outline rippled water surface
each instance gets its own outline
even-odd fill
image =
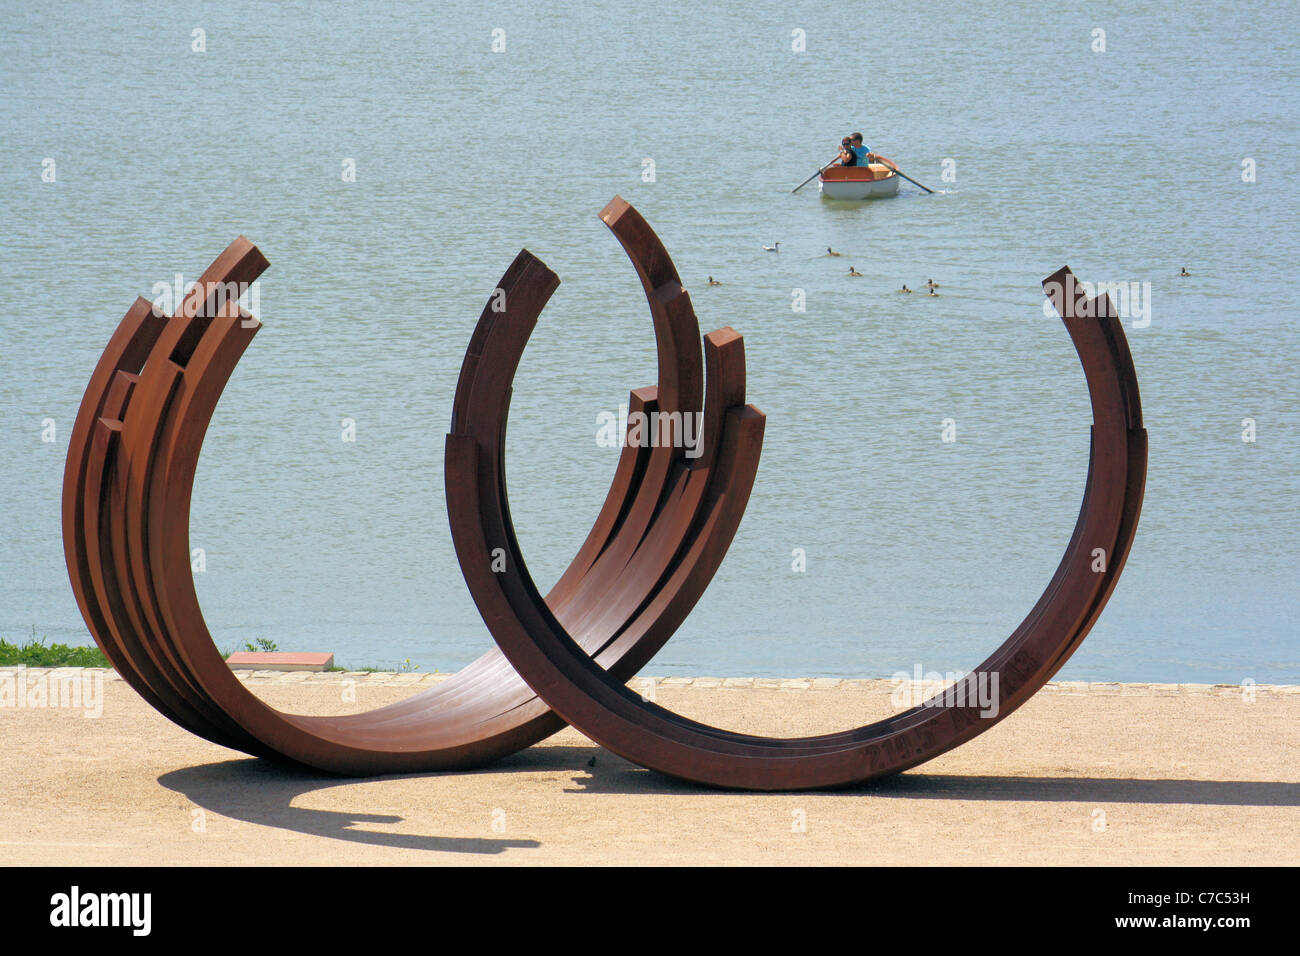
[[[198,592],[219,647],[267,637],[282,649],[332,650],[343,663],[455,669],[491,645],[454,561],[442,491],[442,450],[459,364],[479,309],[521,246],[540,256],[562,277],[516,379],[508,448],[512,512],[535,578],[547,587],[579,546],[604,497],[617,452],[596,446],[597,416],[655,380],[654,345],[644,299],[629,262],[595,214],[617,192],[637,205],[672,252],[705,329],[731,324],[745,335],[750,397],[769,416],[761,469],[741,531],[705,598],[648,670],[663,674],[864,676],[973,667],[1019,623],[1053,573],[1076,518],[1087,464],[1089,408],[1081,371],[1060,321],[1043,316],[1039,280],[1067,262],[1084,280],[1138,283],[1151,321],[1136,313],[1127,325],[1150,435],[1150,469],[1142,521],[1126,572],[1100,622],[1061,675],[1069,679],[1300,682],[1297,640],[1300,437],[1294,280],[1298,233],[1296,5],[1149,4],[1127,12],[1081,13],[1030,3],[871,6],[870,28],[844,29],[862,7],[756,2],[737,7],[586,4],[582,12],[521,12],[517,5],[308,9],[305,5],[14,5],[0,13],[0,289],[0,636],[89,642],[63,569],[58,499],[68,432],[95,359],[130,301],[180,272],[188,281],[241,232],[270,258],[257,309],[265,324],[228,386],[201,455],[190,535],[207,557]],[[865,204],[827,204],[804,180],[852,128],[932,189]],[[942,296],[900,295],[934,278]],[[341,441],[342,419],[356,421],[356,441]],[[193,29],[205,30],[206,53],[191,51]],[[792,52],[792,30],[804,30],[807,52]]]

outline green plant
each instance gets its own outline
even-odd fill
[[[328,669],[331,672],[355,672],[378,673],[390,672],[390,668],[370,665],[362,666],[349,666],[336,664]],[[396,673],[412,673],[418,671],[420,665],[412,663],[409,658],[398,664],[395,670]],[[436,669],[433,674],[440,673]]]
[[[269,653],[278,651],[278,645],[274,642],[264,637],[255,638],[255,642],[245,642],[245,649],[250,652],[265,652]]]
[[[34,626],[31,638],[25,643],[18,645],[0,638],[0,666],[59,667],[64,666],[109,668],[111,664],[98,647],[74,646],[56,643],[46,646],[44,637],[36,639]]]

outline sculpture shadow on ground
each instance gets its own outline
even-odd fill
[[[1300,806],[1300,784],[1274,781],[1218,780],[1062,776],[1058,777],[982,776],[918,774],[904,774],[894,778],[856,788],[856,792],[901,798],[1043,802],[1115,803],[1219,806]]]
[[[1165,779],[1132,777],[955,775],[908,773],[843,788],[822,791],[824,796],[855,795],[911,800],[1101,803],[1262,807],[1273,806],[1300,807],[1300,783],[1276,781]],[[598,760],[593,768],[583,766],[584,776],[575,776],[565,793],[612,794],[696,795],[711,793],[730,796],[742,791],[720,790],[671,778],[645,769],[612,754],[592,748]]]
[[[288,764],[248,758],[194,766],[161,775],[158,782],[208,812],[233,819],[319,837],[389,848],[468,854],[499,854],[511,849],[539,849],[542,844],[538,840],[497,837],[447,837],[356,829],[357,824],[394,825],[404,821],[400,815],[315,809],[293,805],[302,795],[327,788],[364,784],[367,779],[394,781],[404,777],[345,778]]]

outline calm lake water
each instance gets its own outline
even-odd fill
[[[577,11],[522,12],[516,3],[436,10],[423,3],[373,9],[236,3],[217,5],[7,5],[0,15],[0,289],[0,636],[90,643],[63,569],[58,502],[68,433],[96,358],[131,300],[181,272],[187,282],[241,232],[270,258],[257,312],[265,325],[228,386],[201,456],[190,535],[207,557],[197,588],[219,647],[267,637],[284,650],[332,650],[343,664],[455,669],[492,645],[461,578],[447,529],[441,455],[459,365],[479,310],[521,246],[543,258],[562,278],[518,372],[508,445],[512,512],[534,576],[545,589],[580,545],[603,500],[618,452],[596,445],[597,416],[657,377],[648,311],[630,263],[595,214],[617,192],[644,213],[674,256],[705,330],[731,324],[746,337],[750,399],[768,414],[763,460],[747,515],[722,569],[685,625],[647,670],[657,674],[865,676],[974,667],[1020,622],[1052,574],[1073,528],[1086,472],[1090,413],[1082,374],[1062,325],[1043,315],[1039,280],[1066,263],[1084,280],[1139,283],[1150,325],[1128,329],[1150,435],[1150,471],[1138,539],[1114,597],[1063,679],[1299,682],[1300,433],[1297,312],[1298,6],[1158,3],[1087,13],[1035,3],[911,5],[848,5],[752,2],[733,8],[592,3]],[[937,193],[843,206],[792,188],[831,156],[840,136],[853,130]],[[893,291],[932,278],[943,286],[937,299]],[[341,441],[342,419],[356,421],[356,441]],[[795,548],[807,552],[806,573],[791,570]],[[956,442],[940,440],[945,418],[956,421]]]

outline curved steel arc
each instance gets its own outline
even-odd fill
[[[259,325],[221,292],[232,282],[250,282],[267,267],[266,259],[241,236],[211,266],[174,316],[163,320],[141,299],[119,326],[90,380],[73,432],[64,480],[64,538],[71,581],[90,631],[123,677],[165,716],[206,739],[261,756],[278,756],[341,773],[366,774],[475,766],[523,748],[564,726],[495,648],[444,683],[397,704],[344,718],[280,714],[241,685],[216,651],[199,607],[189,564],[189,506],[199,451],[220,394]],[[551,609],[570,623],[603,665],[630,676],[662,646],[703,591],[713,572],[697,559],[694,576],[675,575],[675,559],[698,551],[695,533],[713,499],[727,489],[733,499],[748,497],[758,458],[725,457],[726,429],[716,426],[689,465],[679,444],[624,448],[604,505],[583,547],[550,596]],[[743,343],[726,329],[705,338],[702,361],[698,325],[666,251],[636,211],[617,197],[600,215],[624,247],[646,290],[660,359],[658,387],[633,391],[629,406],[634,410],[721,417],[744,397]],[[467,350],[453,408],[452,432],[463,426],[470,395],[491,396],[514,371],[528,337],[559,279],[525,250],[499,284],[506,308],[485,307]],[[730,540],[713,531],[710,559],[715,570]],[[503,436],[508,403],[499,403],[494,433]],[[709,366],[709,402],[723,405],[704,407],[704,362]]]
[[[482,428],[448,436],[447,468],[453,537],[468,585],[496,641],[517,670],[563,718],[607,748],[650,769],[715,786],[764,790],[788,790],[845,785],[907,769],[974,737],[1020,706],[1057,671],[1086,635],[1113,590],[1132,543],[1141,504],[1147,456],[1136,377],[1121,326],[1108,299],[1090,300],[1081,294],[1067,268],[1044,281],[1078,353],[1088,385],[1093,413],[1089,476],[1075,531],[1057,572],[1026,619],[997,651],[963,680],[942,695],[888,719],[839,733],[803,738],[767,738],[729,732],[686,719],[633,694],[580,648],[536,590],[515,540],[500,474],[503,451],[499,435]],[[498,394],[472,394],[466,418],[489,420],[489,410],[508,400],[510,381],[505,379]],[[728,412],[730,453],[745,455],[745,434],[738,409]],[[509,555],[507,572],[485,573],[487,555],[499,547]],[[997,687],[996,707],[989,708],[979,691]],[[1099,554],[1103,569],[1094,571]]]

